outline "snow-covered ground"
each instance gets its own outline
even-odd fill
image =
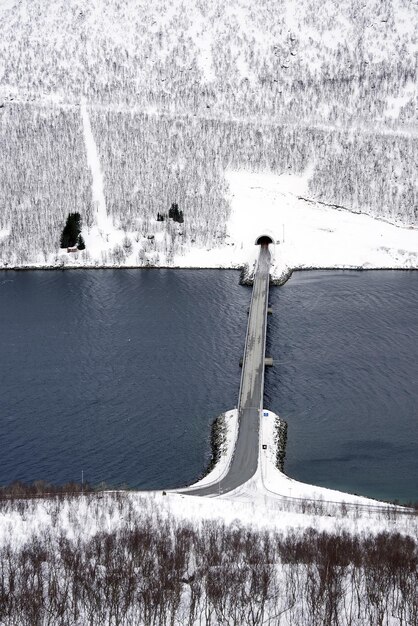
[[[389,223],[367,215],[327,206],[310,198],[308,190],[309,171],[305,176],[286,175],[278,176],[270,174],[247,172],[228,172],[228,178],[232,211],[228,226],[228,246],[210,251],[193,251],[181,258],[175,258],[179,266],[205,265],[212,267],[234,267],[246,264],[253,265],[257,255],[256,238],[264,233],[274,236],[272,278],[279,279],[291,270],[307,268],[352,269],[418,269],[418,230]]]
[[[198,526],[204,520],[215,520],[240,527],[245,526],[254,530],[301,531],[308,528],[330,531],[345,531],[353,533],[375,533],[392,531],[407,535],[415,536],[418,530],[418,520],[416,515],[400,513],[383,507],[380,512],[376,507],[369,509],[333,505],[323,502],[302,504],[297,501],[274,498],[259,494],[257,498],[245,493],[231,497],[224,496],[211,498],[205,498],[170,492],[166,494],[154,492],[126,492],[126,497],[132,504],[138,516],[153,515],[157,514],[160,519],[171,516],[180,521],[190,522]],[[42,536],[54,527],[58,527],[63,535],[72,540],[82,535],[86,540],[105,528],[108,533],[121,528],[125,525],[123,508],[112,504],[113,494],[97,496],[92,502],[90,497],[79,496],[75,504],[63,502],[57,509],[56,499],[33,500],[31,507],[22,514],[17,505],[11,510],[0,513],[0,548],[9,542],[16,547],[22,546],[34,536]]]
[[[143,263],[149,266],[188,268],[239,268],[247,265],[251,268],[256,260],[258,249],[254,242],[260,234],[267,233],[274,239],[272,277],[277,280],[295,269],[418,269],[418,229],[390,223],[368,215],[326,205],[310,197],[308,189],[310,170],[303,176],[270,174],[241,171],[228,171],[227,176],[231,209],[225,244],[214,248],[202,248],[191,246],[168,262],[160,250],[156,263],[156,254],[151,247]],[[86,111],[84,117],[85,135],[93,181],[97,221],[91,229],[82,229],[87,251],[69,254],[64,250],[50,257],[47,266],[92,267],[138,267],[138,250],[148,238],[158,243],[164,236],[157,221],[149,233],[140,238],[137,233],[119,230],[107,216],[102,187],[103,183],[95,145]],[[106,260],[106,256],[118,243],[122,248],[125,238],[129,238],[129,246],[120,262]],[[33,266],[42,267],[45,263]]]
[[[94,209],[95,224],[88,234],[91,241],[96,242],[101,239],[106,243],[114,230],[115,230],[112,221],[107,214],[104,190],[103,174],[101,168],[98,152],[93,133],[87,108],[85,101],[82,101],[81,108],[81,114],[83,125],[84,136],[87,159],[91,171],[92,179],[92,197]],[[95,253],[94,248],[91,253]],[[100,246],[96,253],[100,250]]]
[[[304,176],[276,175],[238,172],[229,172],[229,181],[232,198],[232,213],[229,225],[231,239],[239,250],[246,251],[250,264],[253,259],[255,238],[264,231],[272,231],[276,236],[273,277],[278,279],[287,269],[318,268],[358,268],[365,269],[380,268],[418,269],[418,230],[395,225],[369,216],[327,206],[310,199],[308,189],[309,172]]]

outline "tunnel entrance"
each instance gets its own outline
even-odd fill
[[[256,240],[256,245],[268,245],[273,243],[273,239],[270,236],[266,235],[260,235]]]

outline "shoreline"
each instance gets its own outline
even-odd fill
[[[97,270],[142,270],[151,271],[155,270],[200,271],[214,270],[223,271],[233,271],[240,272],[239,284],[246,286],[253,286],[253,271],[248,272],[248,265],[224,266],[191,266],[169,265],[148,266],[128,265],[73,265],[63,266],[47,265],[43,266],[35,265],[26,265],[22,266],[0,267],[0,272],[48,271]],[[414,272],[418,272],[418,267],[380,266],[373,267],[351,266],[300,266],[292,268],[288,267],[280,274],[270,274],[270,284],[274,286],[283,286],[292,276],[296,272],[334,271],[339,272],[347,271],[366,272],[379,271]]]
[[[281,500],[297,506],[301,503],[311,504],[316,503],[352,507],[369,508],[395,507],[400,512],[412,514],[411,501],[405,503],[397,498],[385,500],[375,496],[347,491],[331,486],[318,485],[302,481],[287,474],[284,467],[287,439],[287,422],[276,413],[264,407],[259,426],[259,456],[257,470],[251,478],[232,491],[213,496],[225,500],[238,501],[249,491],[274,500]],[[203,486],[214,485],[227,474],[234,451],[238,433],[238,411],[234,409],[226,411],[212,421],[209,434],[212,464],[204,470],[199,478],[186,486],[163,490],[164,495],[194,496],[193,492]],[[219,418],[225,417],[222,436],[218,437]],[[151,490],[135,490],[131,491],[141,494],[148,493]]]

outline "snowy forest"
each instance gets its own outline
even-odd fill
[[[139,499],[135,505],[126,492],[51,496],[39,500],[16,498],[0,499],[0,511],[3,518],[11,520],[0,535],[0,623],[5,625],[102,626],[226,625],[323,626],[416,626],[418,622],[418,598],[416,592],[416,573],[418,561],[418,545],[416,541],[416,515],[410,515],[410,533],[365,530],[354,534],[341,529],[323,530],[312,527],[284,532],[253,529],[238,522],[228,526],[220,520],[184,521],[163,513],[155,504]],[[405,515],[389,509],[380,514],[390,524]],[[340,517],[352,515],[341,504]]]
[[[81,213],[84,237],[94,227],[109,244],[100,262],[122,263],[135,245],[136,265],[170,263],[175,255],[194,246],[210,248],[224,244],[230,207],[225,172],[230,169],[299,174],[309,169],[309,198],[414,226],[418,225],[418,191],[416,173],[418,161],[417,114],[418,8],[413,0],[317,2],[310,0],[253,2],[241,0],[230,6],[220,0],[193,2],[158,0],[150,4],[139,0],[50,1],[47,6],[39,0],[5,0],[0,6],[0,265],[58,264],[60,234],[69,213]],[[166,214],[175,202],[184,214],[184,223],[178,224],[169,219],[157,222],[157,213]],[[88,264],[90,252],[88,242],[79,259]],[[116,243],[108,236],[112,229],[121,233]],[[101,188],[98,193],[95,170],[99,167]]]

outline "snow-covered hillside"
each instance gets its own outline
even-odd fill
[[[80,211],[87,250],[71,263],[110,265],[176,265],[178,257],[225,246],[231,209],[230,171],[298,175],[309,171],[305,197],[411,225],[418,224],[416,166],[418,161],[417,108],[418,8],[413,0],[319,2],[306,0],[278,2],[240,0],[232,6],[218,0],[185,4],[182,0],[147,3],[137,0],[52,1],[46,4],[37,0],[1,0],[0,9],[0,264],[10,266],[60,264],[59,237],[69,211]],[[171,204],[177,202],[185,217],[181,227],[170,220],[156,223],[157,213],[167,214]],[[310,205],[316,221],[316,205]]]

